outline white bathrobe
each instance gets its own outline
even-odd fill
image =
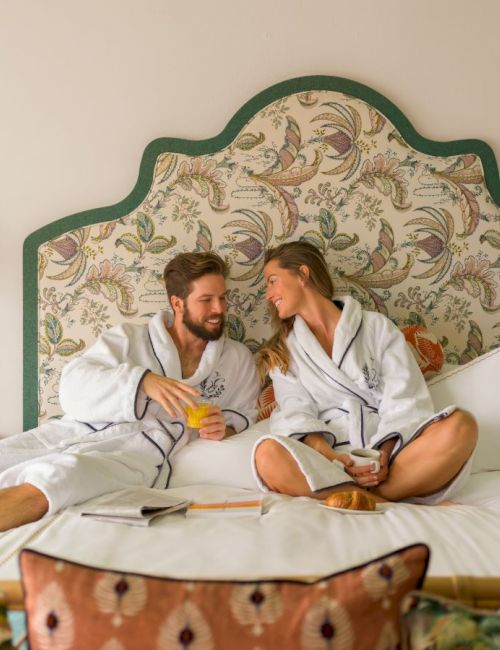
[[[183,379],[179,354],[167,330],[171,316],[168,312],[160,312],[145,325],[124,323],[105,332],[91,348],[64,368],[60,384],[60,403],[66,415],[61,420],[53,419],[30,431],[0,440],[0,488],[29,482],[41,490],[49,500],[49,513],[104,493],[136,485],[163,488],[168,486],[173,454],[198,433],[187,427],[183,418],[171,418],[158,403],[149,399],[138,386],[148,370],[183,382],[200,389],[202,395],[221,408],[227,425],[240,432],[255,422],[259,384],[252,354],[244,345],[224,337],[208,342],[196,371],[191,377]]]
[[[332,356],[328,355],[300,316],[295,317],[294,326],[287,339],[291,359],[289,371],[285,374],[275,368],[271,373],[278,408],[272,413],[270,425],[271,435],[290,451],[301,467],[312,490],[319,490],[346,482],[346,474],[338,462],[329,463],[297,440],[309,433],[320,431],[333,447],[341,453],[352,448],[377,448],[386,440],[395,439],[396,443],[392,452],[392,458],[430,423],[448,416],[456,407],[452,405],[436,414],[423,376],[400,330],[387,317],[375,312],[363,311],[359,303],[349,295],[338,300],[343,309],[335,333]]]

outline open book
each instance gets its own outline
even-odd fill
[[[148,526],[154,517],[186,509],[191,502],[185,499],[170,495],[164,490],[136,487],[138,488],[129,488],[112,493],[101,498],[98,502],[90,504],[81,511],[81,516],[90,517],[98,520],[140,526]]]

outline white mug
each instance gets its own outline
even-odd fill
[[[356,467],[370,465],[371,471],[372,473],[376,473],[380,471],[380,451],[367,448],[362,448],[358,449],[352,449],[349,454],[350,457]]]

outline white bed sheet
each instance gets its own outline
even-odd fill
[[[16,580],[19,576],[14,550],[17,539],[18,549],[25,545],[39,551],[95,566],[123,571],[191,579],[249,579],[283,577],[310,577],[341,571],[403,546],[417,542],[425,542],[432,548],[428,576],[470,575],[475,576],[500,576],[500,471],[474,474],[458,498],[464,505],[441,507],[392,504],[384,515],[370,516],[343,515],[323,509],[312,499],[286,497],[274,494],[266,495],[265,513],[261,517],[233,519],[187,519],[181,514],[172,514],[156,519],[148,529],[94,521],[79,517],[80,507],[75,507],[37,525],[26,526],[0,537],[0,580]],[[204,485],[174,489],[173,493],[196,499],[245,494],[245,490]]]

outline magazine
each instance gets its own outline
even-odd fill
[[[149,526],[152,519],[161,515],[184,510],[190,505],[191,501],[170,494],[165,490],[137,487],[139,488],[129,488],[107,495],[95,503],[90,504],[81,512],[81,516],[90,517],[96,520],[140,526]]]
[[[242,496],[225,497],[218,500],[195,500],[187,508],[186,515],[188,518],[195,517],[211,517],[215,516],[234,517],[261,516],[262,512],[263,499],[261,493]]]

